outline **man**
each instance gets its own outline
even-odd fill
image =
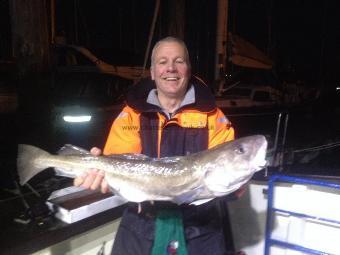
[[[140,153],[153,157],[159,157],[185,155],[214,147],[219,144],[234,139],[234,130],[220,109],[216,108],[214,98],[207,86],[196,79],[191,79],[191,69],[188,51],[183,41],[172,37],[168,37],[159,41],[153,48],[151,59],[151,80],[145,80],[134,87],[127,97],[127,104],[113,123],[103,152],[105,155],[120,153]],[[170,218],[180,217],[179,222],[183,221],[187,254],[214,255],[226,254],[221,225],[218,217],[215,199],[205,204],[197,206],[191,205],[184,205],[178,206],[168,202],[143,203],[140,214],[136,205],[131,202],[124,214],[116,237],[112,254],[124,255],[157,254],[157,244],[163,239],[159,230],[169,231],[166,226],[163,230],[160,224],[155,224],[162,216],[161,212],[174,211],[180,214],[173,214]],[[86,176],[75,178],[75,185],[95,189],[101,186],[103,193],[109,189],[105,180],[103,172],[93,170]],[[177,241],[168,243],[169,254],[175,254],[178,245]],[[100,149],[94,148],[90,151],[97,156],[101,153]],[[183,234],[183,227],[180,223],[176,229],[181,229]]]

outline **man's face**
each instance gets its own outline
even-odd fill
[[[187,56],[183,47],[179,43],[175,42],[163,42],[155,49],[153,63],[151,67],[151,78],[155,81],[159,95],[170,98],[178,98],[182,97],[185,93],[189,81],[190,75],[190,68],[188,62]]]

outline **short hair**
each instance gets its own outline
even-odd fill
[[[168,36],[158,41],[154,46],[152,50],[151,59],[151,66],[155,65],[154,64],[155,52],[156,50],[162,43],[173,42],[180,44],[183,48],[185,53],[186,61],[190,69],[191,67],[191,66],[189,54],[187,47],[184,41],[178,38],[170,36]]]

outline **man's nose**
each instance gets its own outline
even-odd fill
[[[167,66],[167,70],[171,72],[175,71],[176,70],[176,66],[174,62],[169,62],[169,64]]]

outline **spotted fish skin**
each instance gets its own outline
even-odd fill
[[[153,158],[140,154],[121,154],[106,156],[95,156],[80,148],[70,145],[65,145],[57,156],[30,145],[20,144],[18,149],[17,167],[21,185],[23,185],[38,173],[50,167],[54,167],[58,175],[63,175],[71,177],[77,177],[92,168],[104,170],[107,182],[114,193],[123,197],[129,201],[138,202],[149,200],[171,201],[178,204],[187,203],[202,199],[211,199],[215,197],[226,195],[236,190],[248,181],[256,171],[261,170],[265,165],[267,142],[263,135],[254,135],[221,144],[213,148],[186,156]]]

